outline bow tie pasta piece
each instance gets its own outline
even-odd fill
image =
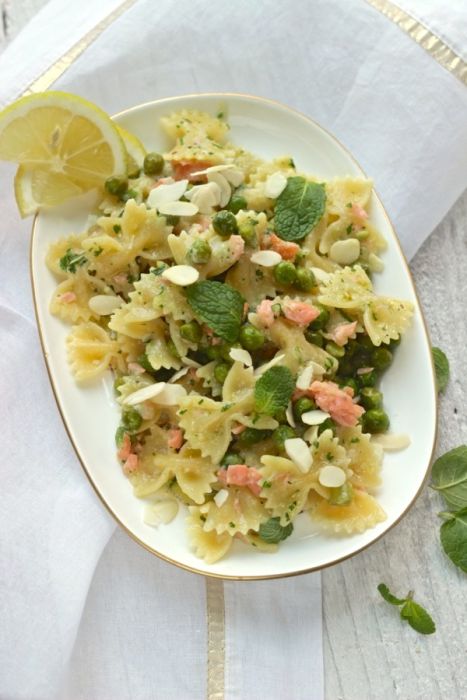
[[[361,207],[363,209],[368,208],[373,186],[372,180],[349,178],[336,178],[326,183],[327,205],[328,213],[334,216],[340,216],[348,214],[350,208],[348,205]]]
[[[94,296],[98,294],[104,294],[107,289],[107,285],[103,282],[89,275],[84,269],[80,269],[58,285],[52,297],[50,304],[50,312],[68,323],[75,324],[81,322],[86,322],[93,318],[98,318],[89,307],[89,300]]]
[[[343,446],[339,445],[339,440],[333,436],[332,430],[328,429],[323,431],[317,439],[311,446],[313,460],[312,465],[312,471],[317,472],[322,468],[330,464],[340,468],[346,471],[349,465],[350,459]]]
[[[312,361],[323,367],[333,369],[337,367],[337,361],[329,353],[315,345],[308,342],[305,337],[302,328],[290,325],[282,319],[277,319],[273,324],[269,330],[270,338],[280,349],[285,356],[281,364],[288,367],[292,373],[297,373],[301,367],[303,367]]]
[[[285,178],[296,176],[296,171],[292,160],[289,156],[284,156],[273,160],[269,162],[259,162],[254,170],[249,174],[246,185],[242,191],[242,195],[246,199],[248,208],[260,212],[272,210],[275,201],[266,195],[266,182],[270,176],[278,172],[282,173]]]
[[[136,471],[128,475],[136,497],[143,498],[150,496],[163,489],[172,477],[170,461],[164,459],[168,456],[168,430],[154,424],[150,427],[149,432],[145,437],[138,456],[138,467]],[[156,457],[160,460],[156,464]]]
[[[73,327],[67,338],[67,357],[72,372],[78,382],[82,382],[102,376],[109,366],[112,360],[118,353],[118,344],[112,340],[103,328],[92,322],[88,322]]]
[[[237,403],[245,399],[251,399],[252,397],[255,384],[255,379],[252,368],[245,368],[241,362],[234,362],[224,382],[222,389],[222,395],[223,401]]]
[[[266,509],[259,499],[246,487],[237,487],[229,486],[228,491],[228,497],[219,508],[214,501],[210,501],[200,506],[200,513],[206,517],[203,528],[207,533],[213,530],[219,534],[228,533],[232,535],[239,533],[246,535],[249,530],[258,531],[261,524],[270,518]]]
[[[175,140],[175,145],[168,153],[164,154],[164,158],[173,164],[197,161],[205,166],[221,163],[232,159],[235,153],[234,148],[225,143],[229,127],[227,123],[205,113],[194,110],[183,110],[161,119],[161,126],[171,139]]]
[[[217,397],[222,395],[222,385],[217,380],[215,376],[214,371],[218,363],[216,359],[201,367],[196,369],[196,377],[202,381],[203,388],[211,392],[212,396]]]
[[[226,282],[240,292],[242,296],[251,307],[256,307],[265,297],[274,297],[276,294],[276,286],[271,268],[265,268],[251,263],[247,255],[243,255],[234,267],[229,270],[226,278]]]
[[[333,273],[324,281],[320,284],[320,293],[317,300],[324,305],[336,308],[347,308],[351,309],[364,307],[367,301],[373,299],[372,283],[361,266],[357,265],[354,268],[346,267]]]
[[[269,455],[264,455],[261,459],[262,466],[259,470],[262,476],[260,497],[265,499],[266,507],[273,517],[279,517],[281,525],[285,526],[295,518],[304,508],[310,489],[314,488],[317,482],[317,476],[313,470],[304,475],[290,459]]]
[[[233,542],[233,537],[228,533],[219,534],[214,530],[207,532],[204,528],[205,517],[200,511],[200,507],[189,507],[189,515],[187,519],[187,530],[190,543],[197,557],[204,559],[207,564],[211,564],[222,558],[229,550]]]
[[[375,297],[367,301],[366,306],[363,316],[363,321],[366,329],[374,345],[378,346],[382,343],[388,343],[392,340],[396,340],[409,326],[413,315],[414,307],[411,302],[385,297]]]
[[[308,501],[310,508],[309,513],[312,520],[319,528],[331,533],[342,534],[349,534],[360,533],[375,526],[378,522],[383,522],[387,516],[382,508],[373,497],[364,491],[354,490],[353,498],[347,505],[333,505],[317,493],[311,492]]]
[[[83,239],[86,237],[86,234],[81,234],[77,235],[72,235],[58,240],[54,242],[49,246],[45,260],[48,268],[58,277],[64,279],[68,277],[68,272],[61,262],[68,252],[71,251],[75,252],[77,256],[80,256],[84,251],[81,244]]]
[[[340,442],[343,445],[350,460],[348,467],[352,473],[350,480],[353,486],[358,489],[362,489],[368,491],[374,491],[381,483],[381,470],[383,455],[383,450],[381,446],[370,441],[371,435],[363,433],[360,426],[352,428],[339,426],[336,431]]]
[[[202,457],[200,451],[192,448],[186,443],[178,454],[173,453],[165,455],[155,455],[153,463],[155,468],[162,470],[166,468],[169,478],[176,477],[178,485],[184,494],[196,504],[202,504],[205,500],[205,495],[211,492],[213,483],[217,481],[216,475],[218,467],[210,458]]]

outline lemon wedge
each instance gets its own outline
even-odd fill
[[[130,177],[143,168],[144,160],[146,154],[146,150],[140,140],[133,134],[129,132],[121,126],[117,126],[118,131],[124,143],[127,152],[128,160],[128,174]]]
[[[21,215],[26,216],[36,212],[41,207],[50,207],[95,188],[102,188],[107,177],[118,176],[127,173],[127,156],[125,146],[117,128],[108,115],[94,104],[77,96],[62,92],[51,91],[22,98],[0,112],[0,159],[16,162],[20,165],[15,180],[15,194]]]

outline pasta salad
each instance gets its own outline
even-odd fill
[[[298,170],[289,156],[266,162],[228,141],[229,126],[223,117],[184,109],[161,120],[173,147],[166,153],[130,154],[127,175],[106,180],[106,192],[86,231],[53,242],[46,263],[59,280],[49,310],[72,326],[66,342],[70,369],[80,384],[96,380],[111,370],[122,419],[116,433],[117,460],[139,499],[145,499],[144,520],[151,526],[171,522],[182,503],[187,507],[187,533],[196,554],[211,564],[227,554],[235,538],[262,551],[273,551],[292,534],[296,517],[305,511],[317,527],[329,533],[353,534],[372,527],[387,517],[375,497],[380,481],[383,452],[380,437],[390,426],[378,383],[412,318],[412,303],[375,294],[371,277],[384,269],[380,255],[386,243],[368,219],[372,184],[370,180],[346,178],[323,182]]]

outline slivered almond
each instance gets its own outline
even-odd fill
[[[233,187],[237,187],[243,182],[244,178],[242,171],[236,168],[232,167],[223,172],[224,176]]]
[[[330,277],[330,274],[320,268],[316,267],[312,267],[311,270],[312,271],[314,276],[319,283],[322,283],[328,281]]]
[[[173,383],[187,374],[189,370],[189,367],[183,367],[173,375],[172,376],[168,381],[168,383]]]
[[[382,260],[376,255],[374,253],[370,253],[368,257],[368,264],[371,272],[382,272],[384,269],[384,264]]]
[[[176,285],[181,286],[189,286],[198,280],[199,276],[199,271],[194,267],[186,265],[176,265],[165,269],[161,276]]]
[[[310,363],[305,367],[297,378],[296,387],[303,390],[307,390],[310,386],[313,377],[314,371],[313,365]]]
[[[330,247],[329,257],[335,262],[342,265],[350,265],[358,259],[360,255],[360,242],[355,238],[351,238],[345,240],[337,241]]]
[[[219,186],[220,192],[220,206],[225,207],[229,201],[231,196],[231,188],[227,180],[224,175],[218,172],[209,172],[207,178],[208,176],[208,182],[215,182]]]
[[[188,179],[183,179],[170,184],[160,185],[152,189],[147,198],[147,205],[150,207],[157,207],[164,202],[173,202],[179,199],[185,193],[188,183]]]
[[[221,197],[221,192],[219,186],[214,182],[208,182],[207,184],[194,186],[186,192],[185,197],[198,207],[201,214],[208,214],[212,213],[212,208],[219,205]]]
[[[318,436],[318,430],[319,426],[315,425],[307,429],[303,435],[303,439],[308,443],[311,444],[317,440]]]
[[[285,353],[280,353],[270,360],[270,361],[259,367],[254,372],[255,376],[259,376],[265,373],[269,369],[274,366],[280,363],[285,357]]]
[[[346,479],[346,473],[339,467],[332,465],[328,465],[320,469],[318,477],[320,484],[326,487],[331,488],[336,488],[341,486],[345,483]]]
[[[282,193],[285,188],[287,184],[287,180],[283,174],[278,171],[269,176],[266,181],[265,188],[265,193],[266,197],[270,198],[275,199]]]
[[[165,389],[166,383],[164,382],[159,382],[142,388],[130,394],[123,399],[122,403],[126,405],[136,405],[145,401],[153,398],[159,394]]]
[[[371,443],[380,445],[383,449],[388,451],[395,450],[405,449],[411,444],[411,440],[409,435],[405,434],[392,434],[387,434],[375,435],[371,437]]]
[[[173,406],[178,405],[181,399],[185,397],[187,393],[186,389],[182,386],[177,384],[166,384],[162,392],[158,394],[154,397],[154,402],[160,405],[169,406]]]
[[[280,254],[274,251],[270,250],[262,250],[256,252],[252,254],[250,258],[251,262],[264,267],[274,267],[283,260]]]
[[[172,201],[170,202],[164,202],[160,204],[157,208],[160,213],[164,215],[181,216],[193,216],[198,213],[199,210],[195,203],[190,202],[180,201]]]
[[[179,506],[177,501],[174,499],[164,499],[157,502],[145,506],[143,513],[143,521],[147,524],[153,527],[157,527],[162,524],[167,524],[177,515]]]
[[[113,295],[95,295],[89,299],[88,305],[91,310],[95,313],[102,316],[110,315],[118,308],[122,305],[123,301],[121,297]]]
[[[251,367],[253,364],[252,357],[248,351],[240,348],[232,348],[229,353],[229,356],[235,361],[239,361],[247,367]]]
[[[293,438],[285,440],[284,447],[286,453],[302,473],[308,473],[312,465],[312,457],[309,446],[307,444],[302,438]]]
[[[286,414],[287,422],[288,422],[290,426],[294,428],[296,424],[293,411],[293,405],[291,401],[290,401],[288,405],[286,410]]]
[[[318,410],[312,410],[302,414],[301,417],[302,422],[306,424],[311,426],[320,425],[326,420],[330,417],[330,414],[324,411]]]
[[[225,489],[221,489],[221,490],[217,492],[213,499],[219,509],[224,503],[225,503],[228,498],[229,494],[227,490]]]

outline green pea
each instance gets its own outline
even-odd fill
[[[118,396],[119,394],[119,388],[124,384],[124,380],[123,376],[117,376],[114,381],[113,386],[114,391]]]
[[[374,368],[380,372],[384,371],[391,365],[393,357],[391,351],[383,347],[379,347],[372,352],[371,359],[371,363]]]
[[[285,409],[281,409],[275,413],[274,417],[279,423],[283,423],[283,424],[287,423],[287,418],[286,411]]]
[[[324,343],[324,339],[321,333],[308,330],[306,330],[305,333],[305,337],[308,342],[313,344],[321,348],[323,347]]]
[[[150,152],[145,156],[143,164],[143,170],[146,175],[155,175],[161,173],[164,167],[164,159],[162,155],[158,153],[154,152]]]
[[[294,264],[288,261],[283,261],[274,267],[274,276],[277,282],[281,285],[287,286],[292,285],[296,282],[297,278],[297,272],[296,268]]]
[[[285,440],[290,439],[297,437],[296,433],[293,428],[288,425],[281,425],[273,431],[272,437],[275,443],[278,448],[283,449]]]
[[[137,191],[133,189],[129,189],[119,197],[122,202],[126,202],[130,199],[136,199],[138,195]]]
[[[239,464],[241,464],[242,460],[241,456],[237,453],[231,452],[226,452],[220,463],[222,466],[227,467],[230,465]]]
[[[239,441],[242,445],[246,446],[250,446],[259,442],[267,438],[271,435],[271,430],[261,430],[248,427],[239,435]]]
[[[124,437],[126,431],[124,427],[123,426],[119,426],[116,431],[115,436],[115,441],[117,448],[120,448],[122,445]]]
[[[146,355],[146,352],[142,354],[137,358],[138,365],[139,363],[147,372],[152,373],[154,372],[154,369],[149,361],[147,354]]]
[[[209,360],[216,360],[221,359],[222,355],[222,346],[220,345],[209,345],[205,350],[205,352]]]
[[[248,220],[241,223],[238,228],[238,232],[244,241],[247,246],[254,247],[257,245],[257,239],[255,227],[255,222],[251,220]]]
[[[372,387],[366,387],[360,390],[360,402],[363,407],[368,410],[373,409],[377,409],[381,407],[382,403],[382,393],[376,389]]]
[[[319,425],[318,430],[318,436],[320,435],[326,430],[330,429],[335,434],[336,424],[331,418],[329,418]]]
[[[339,383],[341,387],[347,387],[347,386],[353,389],[354,395],[356,397],[359,393],[359,388],[358,384],[356,380],[352,378],[344,378],[346,379],[342,379]]]
[[[177,226],[180,221],[181,216],[175,215],[164,215],[166,220],[166,225],[173,226]]]
[[[141,169],[135,164],[135,166],[134,170],[128,171],[128,175],[127,173],[129,179],[135,179],[139,177],[141,173]]]
[[[354,373],[354,369],[353,365],[351,361],[345,354],[339,361],[339,374],[344,378],[350,378]]]
[[[372,351],[376,348],[375,347],[371,339],[368,335],[364,334],[359,334],[357,337],[357,341],[360,346],[361,347],[366,349]]]
[[[316,282],[315,277],[312,271],[306,268],[302,267],[297,269],[296,274],[297,278],[295,284],[297,288],[305,292],[309,292],[315,286]]]
[[[332,341],[328,341],[325,346],[325,350],[331,355],[337,359],[344,357],[345,353],[345,349],[334,342]]]
[[[234,194],[227,205],[227,209],[236,215],[240,210],[247,210],[247,201],[242,195],[238,194]]]
[[[322,306],[314,305],[319,309],[320,313],[319,314],[314,321],[311,322],[308,326],[308,330],[313,331],[322,330],[326,326],[328,322],[330,317],[330,313],[328,309]]]
[[[310,398],[306,397],[300,397],[293,405],[293,412],[296,419],[299,420],[303,414],[309,411],[317,409],[316,403]]]
[[[132,408],[126,408],[123,412],[121,421],[122,425],[127,432],[132,433],[138,430],[142,423],[142,417],[136,409]]]
[[[353,497],[353,488],[351,482],[345,482],[342,486],[334,488],[329,488],[330,492],[329,503],[333,505],[347,505],[352,501]]]
[[[390,350],[393,351],[400,345],[402,337],[400,336],[396,339],[391,340],[390,344],[389,345]]]
[[[363,432],[378,433],[384,432],[388,429],[390,421],[388,415],[381,409],[371,409],[365,412],[361,419]]]
[[[175,358],[180,359],[180,355],[174,342],[171,337],[166,341],[166,345],[167,349]]]
[[[235,217],[233,213],[229,211],[224,210],[216,213],[212,220],[212,224],[215,232],[222,237],[226,238],[238,233],[238,225]]]
[[[373,369],[371,372],[367,372],[363,374],[358,375],[358,381],[361,387],[372,387],[375,385],[378,378],[377,374]]]
[[[212,254],[212,250],[210,244],[206,241],[202,239],[198,238],[193,243],[190,247],[188,251],[188,256],[191,262],[195,264],[206,264],[210,259]]]
[[[214,369],[214,376],[217,381],[221,384],[223,384],[229,372],[230,367],[227,363],[221,362],[216,365]]]
[[[202,330],[199,324],[195,321],[191,321],[191,322],[180,325],[180,333],[182,338],[190,342],[197,343],[201,340],[202,334]]]
[[[109,177],[105,182],[105,188],[108,193],[115,196],[119,197],[123,196],[126,192],[128,187],[128,182],[126,178],[120,177]]]
[[[239,338],[242,345],[245,349],[253,351],[258,349],[263,346],[265,341],[265,337],[264,333],[260,330],[249,324],[245,324],[241,329]]]

